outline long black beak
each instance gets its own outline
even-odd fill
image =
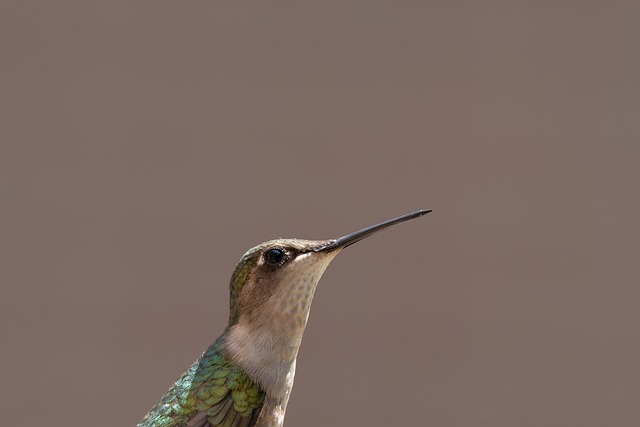
[[[383,229],[417,218],[432,212],[431,208],[426,210],[421,210],[406,214],[363,229],[359,231],[352,233],[331,241],[326,244],[313,249],[314,252],[329,251],[349,246]]]

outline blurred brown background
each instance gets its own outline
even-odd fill
[[[228,281],[236,261],[252,245],[274,237],[331,238],[418,208],[434,208],[433,214],[360,243],[339,256],[320,283],[299,360],[297,378],[287,416],[286,426],[636,426],[640,424],[640,225],[640,7],[638,2],[375,2],[255,2],[233,5],[216,2],[24,2],[5,0],[0,4],[0,213],[1,217],[0,406],[4,425],[133,426],[223,328],[227,319]]]

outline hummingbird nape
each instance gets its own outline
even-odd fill
[[[263,243],[249,250],[240,260],[233,273],[230,284],[230,311],[228,324],[224,331],[193,365],[180,377],[161,400],[155,405],[137,426],[144,427],[282,427],[287,404],[293,384],[297,356],[317,283],[332,259],[343,249],[385,228],[423,216],[432,210],[420,210],[366,228],[336,239],[319,241],[292,239],[278,239]]]

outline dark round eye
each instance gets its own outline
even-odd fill
[[[264,257],[265,262],[270,265],[276,265],[280,264],[283,260],[285,256],[284,252],[280,249],[276,248],[272,248],[265,252]]]

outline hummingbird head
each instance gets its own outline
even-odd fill
[[[271,326],[290,333],[306,319],[315,287],[326,267],[340,250],[326,251],[313,251],[331,242],[294,239],[278,239],[263,243],[249,250],[240,260],[233,274],[230,285],[230,311],[229,326],[240,324],[248,328],[254,328],[263,323],[272,323]]]
[[[238,263],[231,279],[230,288],[231,295],[229,324],[225,334],[224,346],[229,355],[256,381],[271,395],[283,393],[280,397],[285,405],[292,385],[295,368],[295,361],[307,321],[315,289],[323,273],[333,258],[345,248],[385,228],[426,214],[431,210],[423,210],[399,217],[332,240],[277,239],[263,243],[249,250]]]

